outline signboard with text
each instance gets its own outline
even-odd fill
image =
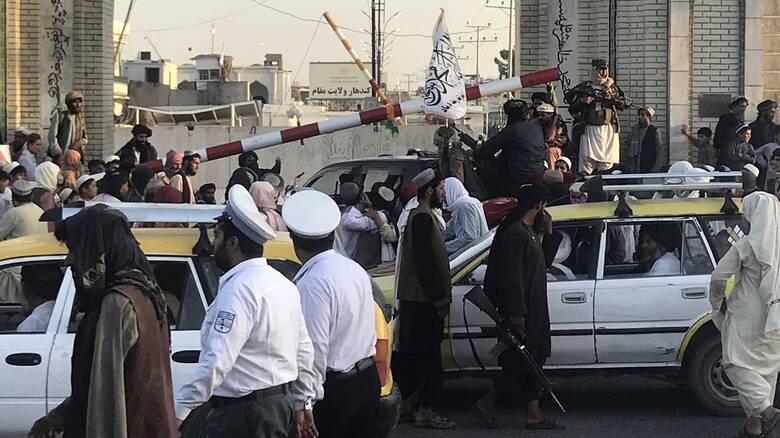
[[[309,74],[310,100],[353,99],[360,99],[371,97],[371,87],[353,62],[313,62],[309,64],[310,69]],[[371,68],[371,64],[366,64],[367,68]]]

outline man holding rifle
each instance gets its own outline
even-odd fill
[[[486,294],[496,306],[502,318],[520,335],[525,334],[525,348],[540,368],[551,354],[550,322],[548,311],[545,256],[541,241],[535,232],[545,223],[545,189],[541,184],[523,185],[518,196],[518,205],[498,228],[491,248],[485,280]],[[508,396],[522,399],[527,402],[526,428],[530,430],[564,429],[565,427],[545,418],[539,406],[539,398],[545,390],[543,383],[534,373],[528,358],[523,356],[517,348],[507,348],[506,344],[499,343],[500,350],[498,357],[502,370],[492,389],[475,402],[474,409],[486,427],[497,427],[495,405],[499,396]]]

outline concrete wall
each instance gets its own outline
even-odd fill
[[[131,81],[128,85],[128,93],[130,100],[130,105],[147,107],[166,106],[193,106],[198,105],[200,92],[193,90],[181,90],[177,89],[173,90],[166,85],[141,82]]]
[[[243,81],[239,82],[220,82],[212,81],[207,83],[206,102],[199,102],[200,105],[223,105],[233,103],[245,102],[250,100],[249,91],[249,84]]]
[[[393,135],[383,127],[364,126],[304,140],[304,145],[296,142],[271,147],[258,152],[261,167],[272,167],[276,155],[282,159],[282,176],[288,184],[295,175],[305,171],[302,183],[327,164],[349,159],[371,157],[381,154],[404,155],[409,148],[433,149],[432,140],[436,126],[400,126],[400,133]],[[152,141],[161,156],[171,149],[182,151],[222,144],[251,136],[249,128],[232,128],[216,126],[196,126],[192,132],[182,126],[153,127]],[[231,174],[237,167],[237,156],[203,163],[199,174],[195,179],[195,185],[199,186],[206,182],[214,182],[218,188],[218,196],[224,196],[224,189]],[[123,145],[131,138],[130,127],[117,127],[115,135],[115,144]],[[277,130],[273,128],[259,128],[257,134]]]
[[[780,1],[776,0],[764,1],[763,34],[763,44],[764,52],[763,73],[764,98],[780,101]]]

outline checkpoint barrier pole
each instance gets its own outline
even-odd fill
[[[264,149],[269,147],[355,127],[388,120],[388,112],[385,107],[378,107],[370,110],[300,126],[262,134],[223,144],[204,148],[194,151],[201,156],[201,162],[205,162],[236,155],[246,152]],[[466,94],[467,100],[474,100],[484,97],[498,95],[508,92],[556,81],[560,79],[560,70],[556,67],[506,79],[493,81],[466,88]],[[393,104],[393,115],[397,117],[424,112],[425,105],[423,99],[417,99]],[[158,172],[163,170],[163,161],[160,159],[142,164]]]

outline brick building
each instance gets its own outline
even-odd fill
[[[618,85],[640,106],[653,106],[657,112],[654,124],[661,129],[670,160],[688,159],[689,145],[679,131],[682,123],[697,128],[707,126],[714,130],[718,114],[726,111],[725,104],[732,96],[746,95],[752,104],[747,116],[748,121],[755,119],[755,104],[766,98],[780,100],[780,0],[515,0],[517,5],[517,71],[524,73],[556,65],[561,66],[570,87],[589,77],[591,58],[607,58]],[[636,111],[632,109],[621,113],[622,132],[626,136],[636,121]]]
[[[46,138],[53,109],[58,106],[64,109],[64,97],[72,89],[80,90],[85,94],[84,111],[88,133],[87,158],[103,157],[104,151],[113,150],[113,52],[112,40],[114,0],[0,0],[0,58],[5,68],[0,68],[0,129],[6,142],[16,126],[26,126]]]

